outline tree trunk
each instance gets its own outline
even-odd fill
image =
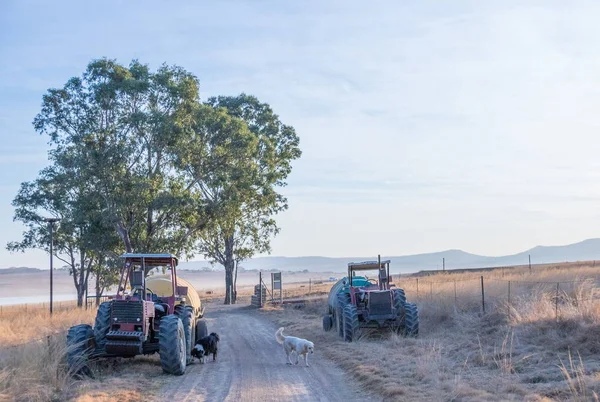
[[[237,283],[238,269],[238,265],[239,263],[236,259],[235,264],[234,275],[232,297],[233,300],[233,304],[236,304],[237,300]]]
[[[96,297],[95,298],[95,302],[96,306],[99,306],[100,302],[100,297],[101,299],[102,292],[100,284],[100,277],[99,273],[96,273],[95,278],[95,293]]]
[[[226,294],[224,304],[232,304],[233,302],[232,294],[233,286],[233,274],[235,263],[233,256],[233,252],[234,240],[233,236],[232,236],[225,239],[225,262],[224,266],[225,270]]]
[[[131,240],[129,236],[128,230],[120,224],[117,224],[116,227],[117,232],[122,239],[127,253],[132,253],[133,249],[131,244]]]

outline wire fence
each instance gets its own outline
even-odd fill
[[[431,281],[421,278],[403,278],[397,281],[397,286],[404,289],[408,298],[420,302],[436,303],[454,307],[458,311],[478,311],[484,314],[494,311],[511,309],[517,311],[522,307],[531,307],[532,302],[543,303],[546,310],[552,306],[554,319],[558,321],[562,318],[561,312],[570,312],[587,304],[600,302],[600,289],[598,280],[589,278],[577,280],[563,281],[540,281],[493,278],[486,278],[482,275],[476,278],[450,279],[443,281]]]

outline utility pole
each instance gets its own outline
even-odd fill
[[[59,218],[45,218],[44,221],[49,223],[50,229],[50,295],[49,310],[51,316],[53,313],[53,241],[54,223],[59,221]]]

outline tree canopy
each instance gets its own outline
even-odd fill
[[[25,223],[26,229],[22,241],[8,244],[8,249],[47,248],[49,232],[40,219],[47,214],[60,217],[61,222],[56,234],[57,257],[72,263],[72,272],[78,289],[86,285],[90,272],[98,276],[97,289],[106,286],[104,279],[113,276],[109,262],[122,252],[172,252],[181,257],[190,258],[200,253],[224,265],[228,290],[234,263],[270,250],[270,240],[279,230],[273,216],[287,208],[287,199],[276,190],[285,185],[294,159],[300,158],[299,139],[293,127],[282,124],[269,105],[245,94],[233,97],[218,96],[201,103],[199,92],[199,79],[181,67],[163,65],[154,72],[135,59],[127,67],[107,58],[91,61],[82,76],[70,78],[61,89],[49,89],[43,98],[41,111],[32,122],[36,131],[49,137],[49,167],[41,171],[35,181],[23,183],[14,201],[15,219]]]

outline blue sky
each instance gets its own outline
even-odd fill
[[[295,167],[286,190],[291,208],[278,218],[283,231],[273,242],[273,255],[314,255],[341,256],[395,255],[459,248],[486,256],[515,253],[536,245],[565,244],[600,236],[600,135],[600,29],[597,25],[600,4],[592,2],[533,1],[528,2],[430,1],[306,1],[298,2],[266,1],[178,2],[152,1],[54,2],[13,0],[0,2],[0,247],[0,266],[47,266],[47,257],[42,253],[11,254],[3,249],[7,241],[20,239],[22,226],[12,222],[13,210],[10,204],[21,182],[31,180],[46,163],[47,139],[35,133],[31,124],[47,88],[62,86],[69,77],[81,74],[91,59],[107,56],[126,64],[134,57],[156,69],[163,62],[182,66],[200,77],[202,97],[250,93],[271,104],[283,121],[296,127],[304,154]]]

